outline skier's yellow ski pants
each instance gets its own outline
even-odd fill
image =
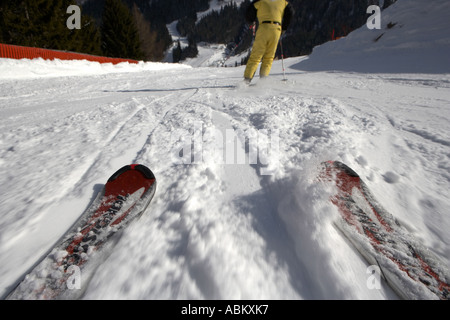
[[[256,33],[255,41],[245,69],[244,76],[247,79],[252,79],[257,69],[259,63],[261,62],[260,75],[262,77],[268,76],[270,72],[275,55],[279,39],[281,35],[281,26],[277,24],[264,23],[259,25],[259,27]]]

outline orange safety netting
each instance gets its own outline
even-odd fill
[[[0,43],[0,58],[23,59],[29,59],[42,58],[46,60],[52,60],[56,59],[65,60],[83,60],[94,61],[102,63],[108,63],[117,64],[123,62],[138,63],[138,61],[130,59],[115,58],[111,58],[93,55],[62,51],[20,46],[3,44]]]

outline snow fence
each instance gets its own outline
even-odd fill
[[[29,59],[42,58],[46,60],[52,60],[56,59],[65,60],[83,60],[94,61],[102,63],[108,63],[117,64],[123,62],[138,63],[138,61],[130,59],[115,58],[111,58],[93,55],[70,52],[54,50],[20,46],[3,44],[0,43],[0,58],[23,59]]]

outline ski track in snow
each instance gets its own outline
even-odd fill
[[[396,295],[384,284],[378,291],[367,288],[366,262],[332,225],[339,215],[328,199],[329,191],[315,181],[318,163],[330,159],[343,161],[358,172],[383,206],[404,224],[425,245],[449,263],[450,250],[448,200],[450,162],[448,116],[450,78],[446,75],[370,75],[346,73],[303,73],[291,67],[299,62],[299,58],[286,60],[289,82],[282,82],[281,65],[276,62],[271,78],[249,87],[234,86],[241,81],[243,68],[219,69],[206,68],[49,78],[44,81],[1,79],[0,184],[2,188],[0,235],[0,285],[5,293],[39,260],[76,220],[113,172],[124,164],[142,163],[150,167],[157,177],[158,187],[150,207],[140,220],[125,229],[115,251],[97,270],[85,294],[88,299],[396,299]],[[249,163],[248,154],[254,146],[249,137],[233,144],[234,152],[246,155],[246,163],[224,163],[224,154],[216,139],[226,137],[227,129],[234,133],[277,132],[279,141],[276,152],[260,153],[259,163]]]

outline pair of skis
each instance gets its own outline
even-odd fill
[[[92,275],[101,262],[113,251],[119,232],[142,214],[151,202],[156,189],[156,179],[152,171],[145,165],[126,165],[111,176],[98,196],[68,233],[54,248],[25,278],[7,298],[12,299],[75,299],[81,297]],[[449,273],[446,267],[428,250],[408,234],[405,228],[377,202],[357,173],[343,163],[336,161],[329,161],[322,164],[319,181],[333,183],[336,187],[336,194],[331,197],[331,202],[337,206],[342,217],[336,224],[343,233],[368,262],[379,267],[383,277],[398,295],[406,299],[434,299],[449,300],[450,296]]]

